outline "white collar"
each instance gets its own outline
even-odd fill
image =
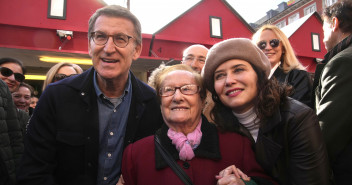
[[[268,78],[269,80],[271,77],[274,73],[276,69],[280,66],[281,62],[280,60],[275,66],[271,69],[270,74]]]

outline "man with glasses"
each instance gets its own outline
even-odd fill
[[[204,46],[199,44],[195,44],[190,46],[184,50],[183,55],[183,59],[180,63],[193,67],[191,68],[199,73],[201,73],[202,70],[205,64],[206,57],[209,49]],[[214,105],[214,103],[212,99],[211,93],[207,91],[207,95],[203,109],[203,113],[210,122],[214,121],[211,119],[210,112]]]
[[[208,48],[205,47],[205,46],[199,44],[193,45],[192,45],[185,49],[183,53],[183,59],[180,63],[185,64],[191,66],[192,68],[193,69],[199,73],[201,73],[201,69],[202,70],[205,63],[206,56],[208,52]]]
[[[20,125],[15,105],[14,105],[11,93],[17,90],[21,81],[25,80],[23,74],[24,70],[23,66],[21,62],[15,59],[11,58],[1,58],[0,61],[0,127],[0,184],[16,184],[15,179],[16,181],[16,168],[23,153],[23,139]]]
[[[124,7],[113,5],[104,7],[96,11],[89,20],[88,41],[88,50],[93,62],[93,67],[81,74],[74,77],[65,79],[47,87],[42,95],[29,124],[28,129],[24,156],[18,173],[19,184],[40,184],[51,185],[56,184],[75,185],[80,184],[84,185],[99,184],[114,185],[118,182],[121,172],[121,166],[122,154],[124,147],[133,142],[146,136],[154,134],[162,122],[160,107],[156,100],[156,95],[154,90],[136,78],[130,71],[132,60],[136,60],[140,55],[142,47],[141,27],[137,18]]]

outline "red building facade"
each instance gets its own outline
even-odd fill
[[[65,19],[54,19],[48,17],[49,3],[55,0],[46,0],[42,1],[32,0],[20,1],[22,0],[13,0],[0,3],[0,57],[12,57],[20,59],[26,67],[29,75],[45,75],[48,69],[56,63],[43,62],[43,56],[54,57],[60,57],[61,61],[65,61],[65,58],[89,61],[87,32],[88,30],[88,21],[91,15],[99,8],[106,5],[99,0],[76,0],[72,1],[66,0],[65,13]],[[155,33],[153,34],[143,34],[143,50],[140,58],[132,63],[132,71],[141,79],[146,81],[148,72],[152,70],[162,62],[173,64],[179,63],[182,58],[182,53],[185,48],[193,44],[202,44],[209,48],[216,43],[225,39],[237,37],[251,38],[254,31],[250,25],[228,4],[226,0],[202,0]],[[308,27],[303,27],[292,35],[291,43],[303,61],[304,57],[309,58],[304,64],[311,62],[312,58],[321,58],[325,52],[323,49],[319,54],[309,51],[303,43],[295,43],[296,40],[309,40],[303,32],[312,32],[312,27],[321,29],[321,25],[317,17],[318,22],[308,23]],[[72,31],[73,36],[70,40],[64,37],[60,38],[57,34],[57,30],[67,30]],[[92,65],[88,64],[78,63],[83,69],[87,69]],[[311,67],[310,72],[316,67]]]

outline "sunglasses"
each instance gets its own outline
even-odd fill
[[[279,46],[280,42],[280,40],[278,39],[273,39],[269,41],[270,46],[273,48],[275,48]],[[256,45],[262,50],[264,50],[265,49],[267,45],[267,41],[261,40],[263,41],[261,41]]]
[[[0,67],[0,72],[2,76],[9,77],[13,74],[14,74],[15,80],[21,83],[22,82],[25,80],[25,76],[23,74],[19,73],[15,73],[10,69],[6,67]]]
[[[56,74],[55,76],[54,74],[53,82],[59,81],[66,78],[76,75],[78,74],[64,75],[66,74]]]

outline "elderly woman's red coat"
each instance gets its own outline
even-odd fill
[[[194,185],[215,185],[217,181],[215,177],[220,171],[231,165],[235,165],[259,184],[271,184],[268,177],[256,161],[249,139],[236,133],[220,133],[214,125],[209,123],[203,115],[201,128],[203,135],[200,145],[194,150],[195,156],[192,160],[184,162],[179,159],[178,152],[167,135],[168,126],[164,125],[156,134],[159,136],[161,143],[169,152],[181,167],[188,174]],[[122,174],[126,185],[183,185],[182,181],[172,170],[163,159],[160,153],[156,149],[154,143],[154,136],[150,136],[129,145],[125,150],[123,158],[122,169]]]

